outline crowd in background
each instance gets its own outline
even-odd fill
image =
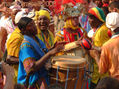
[[[21,0],[15,0],[9,7],[5,1],[0,6],[0,59],[1,63],[0,74],[0,89],[63,89],[61,85],[57,84],[50,85],[49,79],[48,70],[50,70],[51,65],[47,61],[54,56],[61,55],[69,55],[61,50],[64,50],[64,45],[73,42],[78,41],[77,45],[81,45],[81,42],[83,38],[89,39],[93,48],[86,50],[91,58],[89,65],[94,68],[89,70],[92,71],[91,76],[87,84],[87,89],[119,89],[119,40],[118,42],[119,36],[119,0],[82,0],[75,4],[70,4],[71,2],[66,3],[58,9],[52,8],[44,2],[37,3],[25,2]],[[76,13],[75,10],[80,10]],[[73,10],[75,12],[70,12]]]

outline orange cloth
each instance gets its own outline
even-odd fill
[[[102,47],[102,48],[99,64],[99,71],[100,73],[104,73],[109,71],[110,76],[115,78],[119,79],[119,36],[114,38],[113,38],[106,42]]]

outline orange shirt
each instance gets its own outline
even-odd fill
[[[119,79],[119,36],[118,36],[116,37],[115,37],[106,42],[102,47],[102,48],[99,64],[99,72],[102,73],[109,72],[110,76],[115,78]]]

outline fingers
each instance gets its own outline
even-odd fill
[[[96,47],[93,45],[91,49],[94,50],[99,51],[97,52],[101,52],[101,48],[100,47]]]
[[[62,41],[60,42],[56,42],[54,45],[54,47],[56,47],[62,44],[63,45],[64,45],[68,42],[66,41]]]
[[[63,44],[59,44],[61,45],[57,46],[57,50],[60,51],[64,49],[64,45]]]
[[[66,45],[64,44],[68,43],[68,41],[60,41],[62,42],[57,42],[57,44],[61,44]]]

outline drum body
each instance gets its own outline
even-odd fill
[[[84,80],[83,82],[84,78],[85,72],[84,70],[86,66],[87,62],[85,61],[87,60],[78,56],[73,56],[65,55],[61,55],[63,56],[58,56],[53,58],[52,63],[52,68],[50,74],[50,83],[53,84],[57,83],[61,84],[61,87],[62,85],[64,89],[84,89],[81,87],[83,87],[82,85],[84,84]]]

